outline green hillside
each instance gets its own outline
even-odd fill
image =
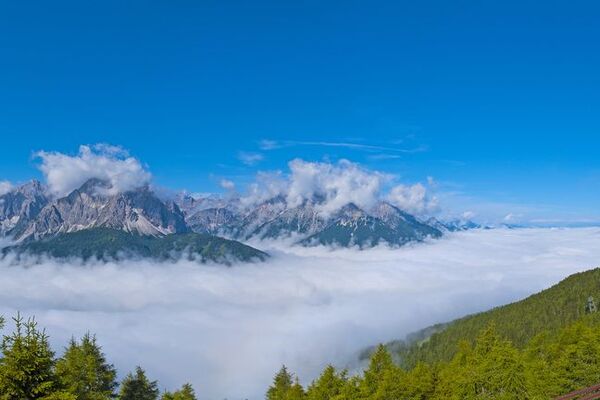
[[[29,242],[6,248],[2,250],[3,257],[14,252],[19,258],[26,255],[41,256],[46,255],[57,259],[76,258],[87,260],[95,258],[103,260],[120,260],[132,257],[148,258],[158,260],[176,260],[182,258],[194,259],[204,262],[210,261],[228,264],[237,261],[262,261],[269,257],[266,253],[236,241],[229,240],[210,235],[193,233],[172,234],[160,237],[144,236],[128,233],[123,231],[103,228],[96,228],[59,235],[45,240]]]
[[[595,299],[596,304],[600,304],[600,268],[588,271],[574,274],[552,287],[518,302],[496,308],[486,312],[468,316],[429,330],[434,333],[427,337],[421,337],[417,334],[418,340],[391,343],[389,347],[399,358],[404,366],[414,366],[418,361],[433,362],[450,360],[457,352],[461,341],[465,340],[472,344],[480,333],[492,323],[500,336],[511,341],[518,348],[522,348],[536,335],[543,332],[554,333],[585,316],[587,299],[591,296]]]
[[[270,391],[283,390],[289,396],[300,393],[295,399],[318,400],[328,399],[345,400],[483,400],[548,400],[578,390],[600,384],[600,313],[595,305],[600,296],[600,268],[570,276],[559,284],[521,301],[444,324],[439,324],[415,333],[403,341],[397,341],[369,349],[362,356],[371,360],[362,374],[351,377],[328,366],[306,389],[289,384],[286,388],[281,382],[293,382],[292,376],[283,369],[276,375]],[[572,399],[596,398],[583,395]],[[592,295],[597,301],[588,301]]]

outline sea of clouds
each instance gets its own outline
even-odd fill
[[[0,314],[9,317],[19,311],[26,316],[34,315],[51,336],[52,344],[59,354],[69,338],[89,331],[96,334],[108,357],[122,375],[137,365],[143,366],[151,378],[160,380],[161,387],[169,389],[188,381],[193,383],[202,399],[262,399],[275,371],[284,363],[305,383],[310,382],[329,361],[341,367],[353,366],[359,351],[367,346],[397,338],[426,326],[516,300],[547,287],[575,272],[590,269],[600,264],[600,228],[570,229],[477,230],[453,234],[439,240],[394,250],[382,247],[365,251],[342,249],[271,247],[272,259],[263,264],[242,264],[229,267],[182,262],[161,264],[143,261],[89,265],[56,263],[52,261],[26,268],[0,261]]]

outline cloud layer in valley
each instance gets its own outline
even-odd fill
[[[428,325],[515,300],[549,286],[570,274],[597,266],[600,258],[600,228],[572,229],[477,230],[448,235],[442,239],[395,250],[380,248],[360,252],[350,249],[333,251],[320,248],[272,248],[272,260],[264,264],[238,265],[231,268],[199,265],[182,261],[173,265],[138,261],[119,264],[80,265],[49,262],[34,267],[20,268],[0,261],[0,314],[11,316],[19,309],[24,315],[34,315],[50,334],[56,350],[60,352],[72,334],[81,335],[88,331],[96,333],[109,358],[123,374],[139,364],[146,368],[150,376],[169,389],[190,380],[204,399],[260,399],[278,368],[285,362],[305,383],[315,377],[328,361],[345,367],[364,346],[396,338]]]
[[[96,178],[108,181],[112,187],[108,190],[112,193],[116,193],[142,186],[150,182],[151,175],[139,160],[129,155],[127,151],[120,147],[104,144],[97,144],[93,146],[81,145],[76,155],[70,155],[58,152],[39,151],[35,154],[41,161],[39,167],[45,177],[50,193],[55,196],[61,197],[78,188],[90,178]]]

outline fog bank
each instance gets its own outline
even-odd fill
[[[0,261],[0,314],[9,317],[19,310],[25,315],[33,315],[48,330],[58,354],[72,335],[80,336],[89,331],[96,333],[110,361],[114,363],[122,375],[139,364],[165,388],[172,388],[188,381],[194,384],[201,399],[262,398],[275,372],[284,363],[306,383],[316,376],[328,361],[345,367],[364,346],[397,338],[425,326],[519,299],[555,283],[570,274],[600,266],[600,228],[579,229],[538,229],[471,231],[453,234],[439,240],[395,250],[379,248],[364,251],[291,248],[276,246],[268,249],[274,257],[266,263],[225,267],[184,262],[161,264],[141,261],[92,265],[63,265],[50,261],[34,267],[22,268]]]

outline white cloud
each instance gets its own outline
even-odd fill
[[[259,142],[259,146],[261,150],[265,150],[265,151],[277,149],[283,147],[284,145],[274,140],[264,139]]]
[[[2,181],[0,181],[0,196],[7,193],[12,190],[13,186],[11,182],[4,180]]]
[[[412,185],[399,185],[387,190],[391,183],[395,182],[395,177],[390,174],[364,168],[358,164],[343,159],[335,163],[327,162],[311,162],[300,159],[294,159],[288,163],[289,173],[285,174],[279,171],[275,173],[268,173],[260,172],[257,176],[257,180],[249,186],[248,192],[242,199],[242,203],[246,205],[252,205],[279,195],[285,197],[288,207],[295,207],[301,205],[305,200],[315,201],[316,209],[324,215],[328,215],[346,205],[352,203],[367,210],[381,200],[387,200],[408,212],[419,214],[428,214],[437,212],[439,208],[438,199],[430,193],[430,189],[419,183]],[[428,181],[435,187],[435,181],[429,176]]]
[[[41,151],[35,154],[42,161],[39,167],[45,176],[50,192],[56,196],[63,196],[80,186],[92,177],[108,181],[112,186],[110,190],[113,193],[124,191],[147,184],[151,180],[151,175],[139,160],[128,155],[127,151],[120,147],[104,144],[98,144],[93,146],[81,145],[78,154],[72,156],[62,153]]]
[[[466,220],[470,220],[474,218],[476,215],[477,214],[471,211],[466,211],[462,213],[462,219]]]
[[[139,363],[166,388],[172,388],[190,380],[205,399],[238,398],[261,399],[274,374],[283,363],[299,374],[301,381],[307,383],[330,361],[343,368],[365,346],[396,338],[428,325],[517,300],[551,285],[570,274],[594,267],[600,258],[600,228],[582,229],[539,229],[472,231],[453,234],[443,239],[395,250],[380,247],[369,251],[283,248],[273,252],[274,258],[265,264],[234,266],[230,268],[198,265],[184,261],[174,264],[139,262],[85,266],[51,262],[32,268],[15,268],[0,260],[0,314],[11,316],[19,310],[25,315],[35,315],[42,326],[47,327],[54,347],[59,353],[73,334],[79,336],[89,331],[96,333],[109,358],[123,374]]]
[[[267,149],[269,150],[283,147],[298,146],[334,147],[371,152],[391,152],[407,154],[418,153],[427,151],[427,146],[422,145],[411,149],[377,145],[367,144],[369,143],[353,142],[346,142],[340,141],[336,142],[332,141],[291,141],[277,142],[269,140],[263,140],[260,144],[263,149]]]
[[[246,152],[240,151],[238,154],[238,159],[243,163],[246,165],[251,166],[256,165],[256,164],[264,159],[264,157],[262,154],[253,152]]]
[[[235,184],[233,181],[226,179],[221,179],[220,184],[220,185],[223,189],[228,190],[230,191],[235,189]]]
[[[408,212],[419,215],[430,214],[437,212],[439,208],[438,198],[434,196],[430,196],[426,187],[420,183],[412,185],[400,185],[393,187],[387,197],[389,202]]]
[[[503,221],[507,223],[514,223],[520,219],[522,218],[522,214],[508,213],[508,214],[504,216]]]
[[[284,194],[287,190],[288,183],[281,172],[282,171],[276,171],[274,172],[260,172],[257,174],[255,182],[251,183],[248,188],[247,193],[240,199],[242,206],[251,206],[265,201],[277,196]]]
[[[376,171],[369,171],[362,168],[357,164],[342,159],[337,164],[308,162],[296,158],[288,164],[291,171],[287,196],[288,205],[292,207],[300,205],[306,199],[323,198],[323,202],[317,207],[320,211],[326,214],[336,211],[350,202],[367,209],[375,205],[377,201],[384,182],[390,178],[384,174]]]

